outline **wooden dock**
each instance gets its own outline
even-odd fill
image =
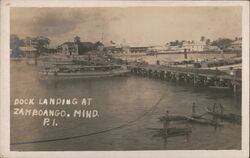
[[[241,83],[242,85],[241,77],[233,76],[226,73],[222,71],[217,70],[205,69],[194,68],[184,67],[172,67],[160,65],[143,65],[139,66],[131,66],[130,69],[132,73],[141,76],[154,78],[163,80],[179,82],[191,83],[195,86],[207,87],[212,86],[225,87],[229,87],[229,89],[234,91],[235,93],[241,91]]]

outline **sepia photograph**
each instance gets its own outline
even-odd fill
[[[59,7],[55,6],[9,6],[9,31],[8,36],[9,48],[7,53],[9,66],[9,98],[3,98],[8,101],[9,115],[9,152],[92,151],[218,151],[243,151],[244,147],[244,131],[249,130],[243,125],[244,119],[248,120],[248,114],[244,114],[245,106],[250,106],[242,98],[248,85],[243,78],[244,74],[248,74],[249,69],[243,70],[244,64],[248,65],[248,58],[249,50],[244,51],[243,45],[248,39],[248,35],[244,34],[244,10],[242,5],[154,5],[150,5],[99,5],[70,7],[65,5]]]

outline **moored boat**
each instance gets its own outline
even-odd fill
[[[161,122],[168,121],[183,121],[187,120],[186,116],[178,115],[171,115],[167,117],[165,116],[163,116],[159,117],[159,121]]]
[[[91,66],[82,65],[72,64],[54,64],[54,66],[52,67],[48,67],[40,71],[39,70],[40,78],[41,79],[63,79],[82,78],[93,78],[104,77],[121,76],[125,75],[129,73],[129,70],[126,69],[119,65],[103,65],[97,66],[99,65]]]
[[[192,129],[190,128],[182,128],[172,127],[170,128],[165,129],[163,128],[148,128],[146,129],[151,130],[159,132],[159,136],[174,137],[179,136],[188,135],[192,133]]]
[[[231,87],[219,86],[209,86],[210,89],[223,90],[229,90],[230,88]]]
[[[199,118],[187,117],[187,120],[191,122],[203,125],[207,125],[218,126],[223,126],[223,124],[217,122],[217,121],[205,119]]]
[[[241,121],[241,116],[239,115],[233,114],[231,113],[227,114],[223,114],[215,112],[214,113],[211,109],[207,108],[206,111],[207,109],[207,113],[213,116],[220,118],[220,119],[232,122],[239,123],[240,125]]]

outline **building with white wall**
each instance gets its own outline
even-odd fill
[[[184,42],[182,45],[182,47],[185,53],[186,52],[202,52],[204,51],[206,46],[205,42],[191,42],[187,41],[189,42]]]
[[[65,55],[79,55],[78,51],[78,47],[76,43],[72,42],[66,42],[62,44],[59,46],[59,52]]]

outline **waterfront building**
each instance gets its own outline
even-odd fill
[[[184,52],[185,50],[185,48],[184,48],[179,45],[175,46],[170,46],[169,50],[167,51],[170,52],[174,52],[172,53],[177,52]]]
[[[150,47],[146,46],[130,46],[129,49],[130,53],[145,53],[148,49]]]
[[[106,51],[109,53],[112,53],[115,47],[116,46],[111,45],[113,46],[105,46],[104,49]]]
[[[240,39],[237,39],[231,43],[231,44],[227,49],[227,50],[236,51],[241,51],[242,49],[242,38],[238,38]]]
[[[78,54],[81,55],[87,54],[86,53],[91,51],[94,50],[95,44],[91,42],[80,42],[78,43],[77,44],[78,48],[77,51],[78,49]]]
[[[121,46],[122,48],[122,52],[126,54],[130,53],[130,47],[127,45],[123,45]]]
[[[105,46],[104,49],[106,51],[109,53],[115,54],[120,53],[124,52],[123,51],[123,48],[120,46],[112,45],[110,46]]]
[[[162,46],[153,46],[147,49],[150,51],[154,51],[160,53],[166,52],[169,48],[170,47]]]
[[[197,42],[191,41],[193,42],[187,41],[189,42],[183,42],[182,47],[185,53],[186,52],[203,52],[205,50],[205,46],[206,46],[205,42]]]
[[[222,51],[218,46],[214,46],[208,45],[204,47],[204,51],[213,52],[218,52]]]
[[[65,55],[79,55],[77,44],[73,42],[66,42],[64,43],[59,46],[58,45],[58,49],[60,52],[61,53]]]
[[[53,54],[57,53],[58,49],[57,51],[57,48],[48,48],[48,53]]]
[[[114,54],[118,54],[122,53],[127,54],[145,53],[148,49],[150,47],[146,46],[137,46],[121,45],[113,45],[109,46],[105,46],[105,50],[110,53]]]
[[[34,55],[39,51],[35,48],[30,46],[23,46],[19,47],[19,50],[24,54],[26,55],[24,56],[32,57],[36,56]]]
[[[94,44],[90,42],[66,42],[58,46],[58,52],[66,55],[81,55],[85,54],[90,51],[94,49]]]

